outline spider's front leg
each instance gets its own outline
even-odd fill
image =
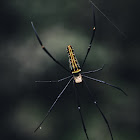
[[[85,81],[84,79],[83,81],[85,85],[88,90],[88,92],[93,102],[96,106],[103,118],[107,126],[110,133],[111,139],[113,140],[113,137],[111,129],[108,121],[103,112],[99,106],[96,100],[95,99],[95,95],[94,97],[90,90],[88,86]]]
[[[121,91],[122,92],[127,96],[127,94],[120,88],[116,86],[101,80],[97,79],[84,75],[81,75],[86,78],[97,82],[102,83],[117,89]]]
[[[35,132],[38,130],[47,118],[52,110],[59,99],[66,89],[72,80],[74,78],[72,77],[68,82],[61,92],[59,94],[56,99],[51,106],[46,115],[39,125],[38,126],[34,131]]]
[[[73,80],[74,90],[76,97],[77,106],[80,116],[80,117],[84,131],[84,132],[86,136],[87,140],[89,140],[89,138],[87,132],[87,131],[84,120],[81,110],[81,106],[79,97],[78,88],[77,89],[76,84]]]

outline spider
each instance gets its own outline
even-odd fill
[[[99,106],[93,95],[90,90],[84,79],[89,79],[106,85],[110,86],[119,90],[126,95],[127,95],[122,89],[116,86],[101,80],[100,80],[87,76],[87,74],[92,73],[94,73],[102,70],[104,66],[104,64],[101,68],[94,70],[86,72],[82,72],[82,70],[83,68],[88,55],[91,49],[92,44],[95,33],[96,28],[95,25],[95,20],[94,7],[93,10],[93,29],[91,39],[85,57],[81,66],[81,68],[76,57],[74,53],[74,50],[72,46],[70,45],[67,46],[67,51],[69,59],[70,70],[69,70],[63,66],[60,62],[55,59],[45,47],[42,42],[34,26],[33,22],[31,22],[32,27],[34,31],[38,41],[42,48],[52,60],[60,66],[66,71],[70,73],[71,75],[67,77],[54,81],[36,81],[39,82],[61,82],[67,79],[69,79],[68,83],[67,83],[63,89],[59,94],[49,109],[45,117],[34,131],[35,132],[38,130],[49,115],[52,110],[59,99],[71,82],[73,81],[74,91],[76,95],[77,107],[78,110],[80,115],[81,120],[85,135],[87,139],[88,140],[90,140],[88,135],[83,117],[81,110],[81,106],[79,98],[78,88],[77,85],[81,84],[81,83],[85,85],[88,91],[89,96],[93,99],[93,102],[101,114],[107,126],[112,140],[113,140],[113,137],[111,129],[109,124],[103,112]],[[99,10],[97,6],[91,1],[92,5]],[[103,15],[106,17],[104,14]]]

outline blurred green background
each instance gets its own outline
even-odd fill
[[[41,49],[32,29],[30,22],[33,21],[36,28],[44,44],[53,56],[69,69],[68,59],[66,51],[66,46],[71,45],[74,47],[75,53],[81,65],[91,38],[92,29],[92,7],[88,0],[30,0],[11,0],[1,0],[0,3],[0,61],[0,83],[1,91],[0,95],[1,111],[1,131],[0,140],[44,140],[48,139],[53,140],[85,140],[86,138],[81,125],[80,118],[77,110],[75,97],[71,83],[43,125],[41,130],[33,133],[34,130],[43,118],[51,105],[59,93],[68,81],[57,84],[45,83],[35,83],[36,80],[56,80],[68,76],[69,74],[49,58]],[[139,60],[140,47],[139,36],[140,38],[139,2],[135,0],[131,1],[127,1],[117,0],[113,1],[109,0],[103,1],[94,0],[95,3],[110,19],[114,23],[126,34],[127,38],[124,38],[95,8],[96,20],[96,32],[92,47],[84,67],[83,71],[98,69],[104,64],[106,64],[104,70],[94,74],[90,74],[91,77],[97,78],[121,87],[128,95],[128,97],[124,96],[121,92],[113,88],[85,79],[90,89],[97,97],[98,103],[108,120],[110,124],[114,138],[114,140],[139,140],[140,123],[139,100],[140,96],[139,91],[139,73],[140,69]],[[86,88],[84,86],[80,93],[83,114],[90,140],[111,140],[110,135],[106,125],[101,115],[88,96]]]

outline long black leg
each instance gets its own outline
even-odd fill
[[[91,80],[93,80],[97,82],[105,84],[115,88],[121,91],[127,96],[127,94],[120,88],[111,84],[107,83],[104,81],[99,80],[85,75],[82,75],[82,76],[87,78]]]
[[[77,105],[80,116],[83,128],[86,136],[87,140],[89,140],[89,139],[86,128],[82,114],[81,109],[80,100],[79,99],[79,95],[77,91],[76,85],[75,84],[73,80],[74,90],[76,95]]]
[[[58,80],[52,81],[36,81],[34,82],[41,83],[46,83],[44,82],[48,83],[55,82],[53,83],[58,82],[60,82],[72,77],[72,75],[69,76]]]
[[[101,14],[113,25],[120,33],[121,34],[126,38],[126,35],[119,29],[117,25],[116,25],[103,13],[95,4],[92,0],[89,0],[90,2]]]
[[[93,40],[95,33],[96,26],[95,28],[96,24],[95,26],[95,19],[94,6],[93,8],[93,29],[91,38],[89,46],[86,54],[84,60],[82,64],[82,68],[81,66],[82,69],[84,65],[88,55],[90,51]]]
[[[31,22],[32,27],[39,42],[43,50],[48,54],[51,59],[52,57],[53,62],[54,61],[60,66],[68,72],[70,73],[70,71],[64,67],[61,63],[54,58],[44,46],[38,35],[38,34],[33,24],[33,22]]]
[[[59,99],[62,94],[63,94],[65,90],[68,86],[73,78],[74,77],[72,77],[63,89],[54,102],[48,111],[46,115],[39,125],[38,126],[34,131],[35,132],[40,128],[43,123],[49,115],[55,105]]]
[[[101,114],[107,126],[110,133],[111,139],[113,140],[113,137],[111,129],[107,119],[106,118],[104,114],[97,103],[97,101],[96,101],[91,93],[91,92],[84,79],[83,80],[88,90],[89,95],[90,95],[93,102],[94,103]]]
[[[104,64],[101,68],[91,71],[86,72],[82,72],[81,74],[85,74],[94,73],[100,71],[104,68]]]

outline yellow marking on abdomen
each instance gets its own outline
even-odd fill
[[[69,55],[69,60],[70,66],[72,73],[77,73],[81,71],[77,58],[75,56],[73,49],[71,45],[70,44],[67,48],[67,51]]]

